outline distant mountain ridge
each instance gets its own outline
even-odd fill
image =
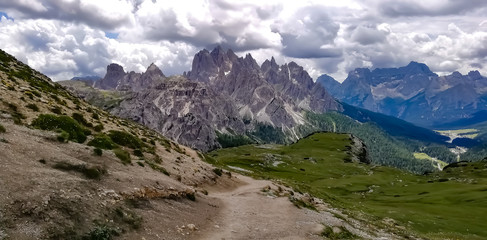
[[[447,76],[439,76],[431,71],[426,64],[411,62],[407,66],[398,68],[380,68],[372,70],[365,68],[359,68],[351,71],[346,79],[341,84],[325,74],[316,80],[326,87],[334,97],[348,104],[399,118],[424,127],[432,127],[443,126],[447,123],[473,117],[477,112],[487,110],[487,78],[481,76],[478,71],[472,71],[465,75],[455,72]]]
[[[205,49],[195,55],[191,70],[181,76],[166,77],[157,66],[151,64],[145,73],[125,72],[122,66],[113,63],[107,66],[107,72],[103,79],[95,82],[94,88],[127,92],[131,95],[123,98],[119,105],[110,110],[114,114],[139,122],[159,131],[174,140],[192,147],[206,151],[219,147],[218,134],[225,134],[235,136],[244,136],[255,131],[257,125],[263,127],[268,126],[272,129],[285,132],[284,137],[291,141],[297,140],[303,134],[295,128],[305,123],[305,111],[324,113],[328,111],[342,111],[341,106],[320,84],[316,84],[305,70],[294,62],[278,66],[274,58],[267,60],[260,67],[249,53],[244,57],[238,57],[231,49],[225,50],[218,46],[210,52]],[[80,96],[89,96],[85,93],[79,93]],[[71,86],[71,90],[76,90]]]

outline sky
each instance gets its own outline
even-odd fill
[[[465,74],[472,70],[478,70],[487,77],[487,0],[326,0],[293,1],[261,0],[210,0],[206,1],[168,0],[0,0],[0,48],[55,80],[66,80],[75,76],[104,75],[108,64],[114,62],[123,66],[126,71],[143,72],[151,63],[155,63],[167,75],[181,74],[190,70],[193,57],[197,52],[205,48],[210,50],[218,45],[233,49],[240,57],[250,52],[259,64],[274,56],[278,64],[294,61],[305,68],[314,79],[324,73],[342,82],[349,72],[358,67],[378,68],[406,66],[410,61],[425,62],[433,72],[444,75],[457,71]]]

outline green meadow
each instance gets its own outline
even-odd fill
[[[474,163],[458,163],[448,166],[441,172],[437,172],[427,175],[416,175],[389,167],[376,166],[360,163],[350,162],[349,150],[351,141],[348,134],[317,133],[290,145],[251,145],[222,149],[208,153],[206,157],[207,161],[217,166],[258,178],[277,180],[291,187],[296,191],[306,192],[321,199],[351,216],[375,226],[385,228],[402,236],[416,236],[431,239],[487,239],[487,162],[483,161]]]

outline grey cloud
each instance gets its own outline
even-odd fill
[[[208,17],[213,21],[200,21],[196,19],[188,18],[188,22],[190,26],[195,31],[188,32],[185,27],[180,25],[177,13],[172,9],[161,9],[157,16],[143,16],[137,18],[142,28],[142,33],[146,39],[153,41],[185,42],[201,48],[218,44],[224,44],[236,51],[245,51],[271,47],[270,41],[261,32],[255,31],[247,31],[254,24],[258,23],[260,20],[259,8],[252,7],[255,11],[255,16],[250,16],[245,19],[239,19],[235,21],[226,21],[231,16],[227,16],[228,13],[219,14],[219,11],[211,11],[213,15]],[[239,10],[235,6],[225,1],[220,1],[211,2],[210,8],[221,8],[227,10]],[[261,17],[269,17],[276,13],[270,13],[273,11],[279,11],[279,8],[275,8],[269,5],[270,10],[269,15]]]
[[[130,23],[129,15],[117,18],[113,18],[110,16],[105,15],[97,9],[87,8],[81,6],[81,1],[47,0],[42,0],[38,2],[42,5],[43,9],[38,9],[31,6],[23,1],[0,1],[0,8],[19,12],[23,18],[32,19],[49,19],[80,23],[84,23],[91,26],[106,29],[112,29]]]
[[[283,54],[290,57],[303,58],[316,58],[339,57],[343,54],[341,50],[333,47],[335,38],[340,27],[328,16],[325,8],[313,6],[303,8],[297,11],[294,17],[282,27],[277,30],[281,35],[283,47]]]
[[[39,32],[32,29],[28,29],[30,30],[26,30],[23,34],[23,42],[27,43],[27,45],[31,47],[33,51],[47,51],[49,50],[48,43],[49,43],[55,40],[48,34],[44,32]]]
[[[355,28],[352,34],[351,35],[351,39],[354,41],[359,43],[363,45],[367,45],[384,42],[386,39],[386,33],[382,31],[379,31],[377,28],[373,27],[368,27],[360,26],[356,28]]]
[[[419,1],[401,0],[388,0],[378,2],[379,7],[379,11],[383,14],[390,17],[413,16],[434,16],[451,15],[464,14],[472,11],[476,11],[480,8],[483,8],[487,6],[487,1],[483,0],[471,0],[467,1],[461,0],[446,0],[442,3],[436,5],[438,6],[430,7],[422,6]]]

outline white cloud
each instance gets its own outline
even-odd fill
[[[343,81],[349,71],[359,67],[397,67],[405,65],[412,61],[425,62],[434,72],[447,73],[456,70],[466,74],[474,65],[483,75],[487,75],[487,46],[486,1],[435,0],[431,1],[411,0],[371,0],[309,1],[247,0],[240,1],[220,0],[194,1],[185,0],[173,1],[151,0],[32,0],[0,1],[0,8],[16,20],[0,17],[0,47],[39,70],[58,80],[78,75],[104,75],[107,63],[118,62],[128,71],[143,71],[153,61],[167,74],[179,74],[190,69],[193,55],[202,48],[212,48],[218,43],[243,55],[249,51],[260,63],[274,55],[279,64],[293,60],[306,68],[314,78],[325,72]],[[107,39],[105,32],[119,34],[117,39]]]

